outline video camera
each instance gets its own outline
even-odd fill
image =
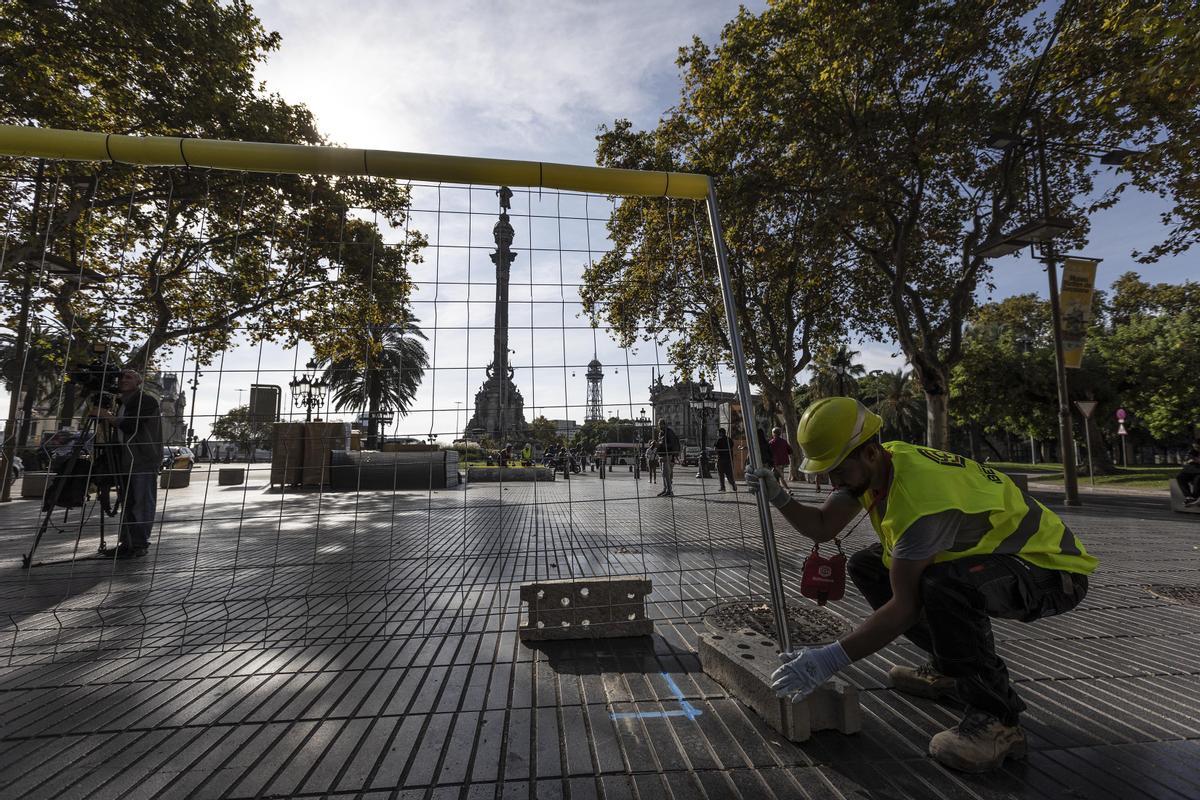
[[[99,344],[93,347],[94,356],[91,362],[69,372],[69,379],[77,384],[89,403],[96,407],[112,410],[118,405],[119,389],[119,381],[122,370],[121,366],[108,351],[107,345]]]

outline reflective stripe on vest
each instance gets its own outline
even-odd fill
[[[1004,474],[964,457],[903,442],[889,442],[882,445],[892,457],[892,481],[885,500],[870,510],[871,522],[883,546],[883,563],[890,568],[892,552],[900,539],[916,519],[954,509],[970,517],[973,524],[962,526],[970,535],[956,539],[951,547],[935,555],[935,562],[993,553],[1014,554],[1036,566],[1090,575],[1098,561],[1086,552],[1081,542],[1057,515],[1019,488]],[[864,507],[871,508],[869,492],[860,498]]]

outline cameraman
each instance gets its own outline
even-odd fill
[[[159,402],[142,389],[143,378],[136,370],[122,370],[118,384],[120,403],[116,414],[103,407],[94,408],[92,414],[114,431],[121,446],[118,450],[121,454],[118,478],[122,500],[122,517],[117,558],[142,557],[147,551],[156,508],[157,479],[162,460],[162,430]]]

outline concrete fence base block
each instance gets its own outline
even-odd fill
[[[859,733],[862,723],[858,692],[856,688],[836,678],[829,681],[804,700],[796,703],[776,697],[770,686],[770,675],[780,665],[776,641],[748,631],[731,633],[702,633],[699,637],[699,654],[702,667],[706,674],[723,685],[731,694],[760,715],[767,724],[792,742],[804,742],[816,731],[836,730],[846,734]]]
[[[218,471],[218,485],[222,486],[231,485],[240,485],[245,483],[245,468],[220,468]]]
[[[47,493],[49,484],[53,477],[53,473],[27,470],[23,475],[21,481],[21,491],[20,496],[23,498],[41,498]]]
[[[184,469],[165,469],[160,473],[159,486],[162,489],[185,488],[190,485],[190,479],[191,475],[190,470]]]
[[[654,629],[653,621],[647,617],[645,600],[652,590],[652,582],[644,577],[600,577],[540,581],[521,585],[520,596],[527,609],[524,622],[518,630],[521,641],[533,641],[627,637],[652,635]]]
[[[505,467],[501,468],[485,467],[469,467],[467,471],[467,479],[471,482],[511,482],[552,481],[556,479],[554,471],[546,467],[535,466],[533,467]]]

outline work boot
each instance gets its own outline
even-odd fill
[[[916,668],[898,665],[891,668],[888,674],[893,688],[908,694],[934,699],[956,696],[956,679],[937,672],[932,665],[927,663]]]
[[[942,732],[933,737],[929,746],[929,754],[943,765],[961,771],[973,773],[987,772],[999,768],[1007,757],[1018,759],[1024,758],[1028,749],[1024,733],[1019,725],[1007,725],[995,716],[979,711],[970,711],[956,727]]]

